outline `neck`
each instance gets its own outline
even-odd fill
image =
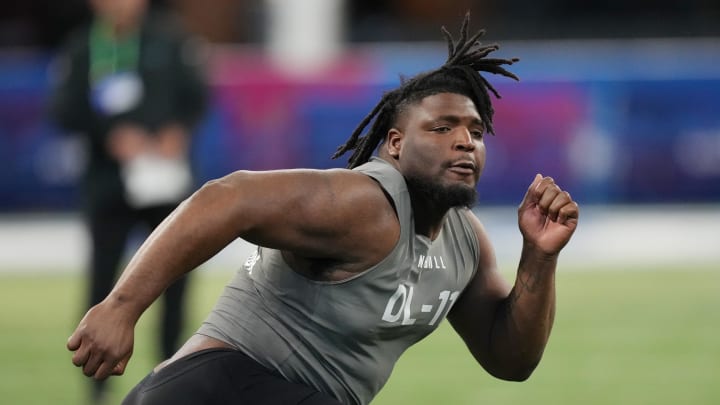
[[[414,216],[416,225],[416,233],[426,235],[432,240],[436,238],[440,231],[444,219],[448,211],[452,207],[469,207],[475,204],[476,193],[475,189],[467,186],[460,185],[448,186],[444,187],[440,184],[429,181],[425,181],[421,178],[405,176],[412,203]]]
[[[409,190],[413,212],[416,234],[427,236],[431,240],[435,240],[439,234],[446,215],[449,209],[446,205],[442,205],[437,202],[427,198],[427,196],[410,188]]]

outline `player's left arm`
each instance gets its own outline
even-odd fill
[[[480,261],[476,275],[449,314],[449,319],[455,330],[459,333],[478,362],[491,374],[501,379],[522,381],[528,378],[539,362],[547,343],[554,320],[555,310],[555,272],[559,253],[569,240],[577,225],[579,209],[568,193],[560,189],[552,178],[537,175],[528,190],[518,210],[519,225],[523,238],[523,247],[514,287],[510,288],[499,273],[491,244],[479,220],[470,214],[471,220],[478,236],[480,251]]]

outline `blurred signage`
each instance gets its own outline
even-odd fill
[[[518,84],[504,78],[489,77],[504,98],[495,101],[495,137],[487,136],[488,162],[479,187],[481,204],[517,204],[536,171],[557,178],[579,202],[616,204],[637,203],[720,202],[720,71],[703,70],[705,65],[720,66],[719,51],[695,50],[700,59],[682,58],[682,52],[692,53],[692,47],[659,46],[651,54],[628,51],[628,47],[588,49],[526,44],[515,47],[517,55],[526,55],[515,70],[523,80]],[[197,132],[193,153],[199,183],[239,169],[258,170],[303,167],[317,168],[344,167],[347,158],[329,159],[386,90],[397,86],[400,74],[413,74],[442,63],[444,48],[435,45],[415,49],[383,47],[379,49],[360,48],[317,77],[294,78],[275,71],[265,57],[252,50],[226,49],[215,52],[210,68],[214,101],[205,120]],[[50,55],[32,54],[0,56],[0,161],[0,211],[76,209],[76,184],[83,165],[82,145],[50,125],[45,114]]]

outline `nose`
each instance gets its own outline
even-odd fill
[[[471,152],[475,150],[476,146],[472,135],[469,129],[465,128],[459,128],[456,132],[454,148],[461,151],[467,152]]]

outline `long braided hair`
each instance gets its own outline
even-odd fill
[[[494,134],[492,123],[493,111],[489,91],[497,98],[501,98],[499,93],[478,71],[496,74],[519,80],[517,76],[503,68],[502,65],[511,65],[520,59],[514,58],[508,59],[486,58],[489,54],[499,49],[497,44],[483,45],[479,40],[486,32],[482,29],[472,36],[468,36],[470,13],[465,16],[461,27],[459,40],[455,40],[444,26],[440,29],[448,45],[448,59],[439,69],[419,74],[409,79],[402,79],[400,87],[385,93],[377,104],[359,124],[345,144],[340,146],[331,158],[336,159],[352,149],[353,153],[349,159],[347,167],[351,169],[368,161],[377,147],[382,142],[401,112],[406,108],[428,96],[447,92],[465,95],[473,101],[488,132]],[[372,121],[369,131],[364,136],[360,135]]]

